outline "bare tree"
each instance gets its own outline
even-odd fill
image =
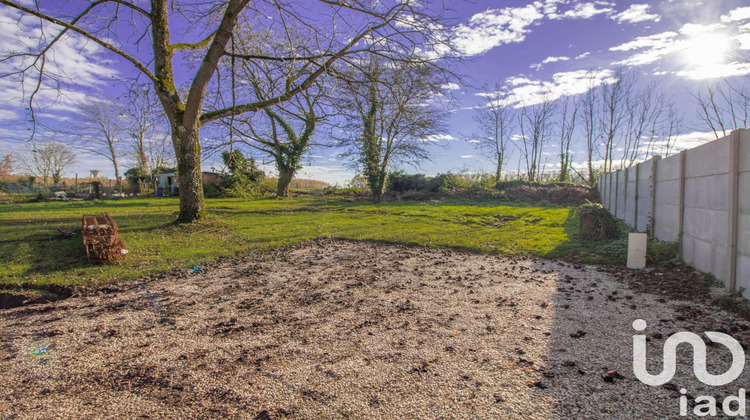
[[[136,85],[131,86],[127,94],[123,99],[126,103],[124,110],[123,130],[130,136],[132,152],[136,162],[136,166],[147,173],[165,164],[166,159],[164,147],[169,135],[169,128],[167,119],[151,85],[146,84]]]
[[[70,147],[66,144],[58,142],[46,142],[48,143],[35,144],[29,154],[23,159],[23,163],[26,168],[31,174],[42,178],[43,184],[47,184],[49,178],[52,178],[55,184],[59,183],[63,172],[76,161],[76,155]]]
[[[433,69],[427,66],[412,64],[394,66],[377,59],[372,59],[366,65],[342,75],[343,88],[338,97],[339,111],[344,118],[344,123],[341,128],[345,134],[340,145],[349,148],[349,154],[358,155],[363,175],[367,178],[373,200],[377,202],[381,200],[387,174],[392,163],[399,162],[417,163],[429,157],[428,150],[430,137],[440,133],[443,127],[444,113],[430,102],[439,91],[441,83]]]
[[[496,84],[493,90],[485,94],[485,102],[479,106],[475,108],[474,119],[477,128],[471,137],[471,141],[478,141],[475,146],[495,162],[495,182],[499,182],[502,178],[503,166],[507,159],[507,151],[511,135],[515,125],[516,113],[509,101],[509,93]]]
[[[666,117],[666,121],[663,125],[662,136],[664,143],[664,150],[665,156],[670,156],[673,152],[674,147],[676,143],[678,130],[683,126],[684,114],[679,111],[675,105],[676,104],[670,102],[668,106]]]
[[[77,120],[73,125],[76,131],[67,133],[68,135],[77,137],[73,144],[86,151],[105,158],[110,161],[113,166],[117,188],[121,190],[120,161],[124,143],[124,128],[125,120],[123,116],[123,109],[116,103],[109,100],[89,98],[86,102],[79,105],[79,111]]]
[[[301,162],[302,158],[312,143],[312,138],[318,124],[323,117],[316,101],[321,97],[308,91],[297,96],[290,104],[295,104],[286,108],[274,107],[266,108],[262,114],[266,121],[260,122],[260,116],[254,119],[244,118],[239,120],[240,127],[234,128],[239,135],[239,141],[269,156],[273,159],[278,171],[277,197],[288,197],[289,187],[295,175],[302,167]]]
[[[304,155],[313,144],[312,139],[319,125],[327,116],[325,103],[330,86],[323,86],[323,79],[318,79],[312,86],[282,105],[267,107],[261,112],[239,116],[226,122],[229,131],[228,143],[222,142],[218,146],[232,148],[235,141],[248,145],[257,151],[272,158],[278,172],[277,197],[288,197],[289,187],[295,175],[302,167],[301,163]],[[286,76],[293,65],[285,62],[267,61],[259,65],[251,65],[247,62],[235,63],[234,57],[230,57],[224,64],[228,74],[223,79],[228,79],[232,86],[232,103],[237,99],[234,93],[239,92],[243,89],[250,89],[258,99],[267,100],[283,93],[286,88]],[[264,44],[273,46],[272,50],[282,55],[286,40],[267,34],[262,34]],[[301,33],[310,33],[303,28],[290,28],[286,39],[296,39],[296,44],[301,44],[304,37]],[[236,54],[253,54],[252,43],[244,42],[234,48],[238,50]],[[241,31],[239,36],[247,38],[258,38],[258,33]]]
[[[544,98],[540,103],[528,106],[524,106],[519,117],[519,126],[521,131],[522,139],[520,148],[521,154],[526,164],[527,180],[531,182],[538,181],[542,167],[543,151],[544,144],[548,141],[549,132],[552,124],[551,118],[555,108],[555,103],[548,98]]]
[[[699,118],[714,134],[717,139],[728,135],[732,130],[747,127],[750,120],[750,89],[743,84],[724,79],[718,82],[706,85],[704,89],[693,95],[694,99],[699,107]]]
[[[576,102],[579,109],[579,117],[582,124],[586,150],[586,162],[587,174],[583,177],[588,185],[592,187],[596,184],[596,169],[594,166],[594,160],[599,150],[600,134],[598,130],[598,118],[599,100],[596,88],[596,74],[591,72],[587,91],[580,95]]]
[[[610,82],[602,84],[600,88],[601,98],[601,112],[599,122],[601,129],[605,149],[603,154],[604,164],[604,170],[607,172],[612,172],[615,155],[615,151],[620,142],[622,134],[621,131],[627,120],[628,112],[628,106],[631,102],[629,98],[632,94],[634,85],[636,80],[634,73],[630,72],[624,68],[622,67],[616,69],[613,76],[614,80]]]
[[[325,0],[296,2],[261,1],[250,4],[250,0],[212,0],[201,2],[171,2],[167,0],[152,0],[148,9],[135,2],[124,0],[99,0],[81,4],[81,9],[69,17],[57,12],[62,9],[69,11],[75,6],[49,8],[27,7],[16,1],[0,0],[2,4],[64,29],[47,39],[48,34],[42,32],[39,47],[29,51],[13,52],[5,57],[32,57],[31,63],[18,70],[18,74],[38,72],[39,83],[44,82],[46,61],[53,59],[50,51],[62,37],[74,35],[81,36],[119,56],[153,84],[170,124],[172,140],[178,165],[180,210],[177,221],[188,222],[202,218],[206,213],[202,187],[200,129],[211,122],[248,112],[253,112],[287,101],[308,88],[340,60],[376,54],[386,59],[404,62],[424,62],[441,44],[443,53],[450,51],[445,25],[427,14],[428,6],[419,1],[372,2],[368,0]],[[250,96],[240,98],[229,107],[206,109],[206,95],[220,96],[215,76],[221,59],[232,53],[226,50],[236,28],[246,24],[260,33],[269,31],[284,34],[288,27],[305,26],[315,31],[302,46],[290,41],[283,56],[264,50],[262,42],[256,45],[254,54],[231,55],[252,64],[267,61],[298,63],[285,78],[286,89],[278,96],[265,100]],[[170,22],[180,22],[189,29],[180,33],[192,35],[199,33],[206,38],[173,43]],[[184,91],[176,86],[175,69],[196,68]],[[33,115],[36,88],[27,98]],[[136,34],[123,38],[123,33]]]
[[[571,153],[571,149],[579,108],[579,102],[571,101],[570,97],[566,96],[559,100],[561,104],[560,109],[560,121],[559,125],[560,141],[559,145],[560,147],[560,171],[558,179],[562,183],[570,180]],[[572,107],[569,105],[572,102]]]
[[[642,91],[634,93],[628,98],[627,114],[622,136],[623,140],[623,150],[620,167],[625,168],[630,167],[636,163],[639,157],[644,154],[643,146],[646,145],[646,153],[659,134],[663,110],[665,106],[665,98],[656,91],[656,87],[652,84]]]

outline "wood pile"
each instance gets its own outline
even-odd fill
[[[119,236],[117,226],[113,219],[107,213],[103,213],[97,216],[91,215],[83,215],[82,223],[83,242],[89,263],[108,263],[121,261],[128,252],[122,240]]]

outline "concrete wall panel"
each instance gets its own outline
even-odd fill
[[[750,130],[745,130],[741,132],[739,146],[739,172],[746,172],[750,171]]]
[[[691,237],[694,242],[693,245],[694,250],[693,261],[693,265],[698,269],[707,272],[714,273],[714,247],[711,243],[703,241],[693,237]]]
[[[728,253],[727,248],[724,247],[714,246],[713,267],[710,272],[719,280],[726,283],[729,279],[728,270],[729,269],[728,262]]]
[[[737,252],[743,255],[750,257],[750,213],[743,213],[738,216],[738,233]]]
[[[728,174],[724,174],[694,178],[686,178],[685,183],[685,206],[708,209],[727,211],[729,203]]]
[[[672,180],[679,180],[680,155],[678,154],[660,160],[657,166],[657,178],[659,181]]]
[[[674,180],[662,181],[660,179],[656,187],[656,194],[655,199],[657,205],[662,204],[678,204],[679,196],[680,180]]]
[[[625,202],[625,215],[624,219],[629,226],[634,226],[636,219],[636,198],[637,190],[636,192],[637,180],[636,181],[637,174],[637,170],[635,166],[626,169],[627,189],[627,199]]]
[[[704,209],[686,207],[684,211],[685,217],[683,226],[685,233],[701,240],[725,247],[727,246],[728,218],[728,213],[719,211]]]
[[[688,150],[686,156],[685,174],[686,178],[692,178],[727,173],[730,149],[730,141],[731,135],[718,140],[704,144],[693,149]]]
[[[678,225],[680,207],[676,204],[663,204],[661,205],[657,205],[654,219],[657,221],[654,226],[654,234],[659,240],[668,241],[679,241],[680,228]],[[664,220],[669,222],[661,222]]]
[[[628,198],[626,189],[627,185],[626,172],[621,170],[616,173],[617,175],[618,188],[617,197],[617,206],[616,213],[617,217],[624,219],[626,210],[626,203]]]
[[[739,291],[741,287],[744,288],[744,295],[746,298],[750,298],[750,256],[738,256],[737,265],[737,286]]]
[[[744,213],[750,213],[750,171],[742,173],[739,174],[739,183],[738,206],[739,212]]]

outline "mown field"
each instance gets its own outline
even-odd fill
[[[222,258],[242,256],[317,238],[331,238],[374,241],[441,248],[449,248],[499,255],[532,255],[555,258],[581,246],[574,238],[577,228],[574,208],[568,207],[457,200],[382,203],[354,202],[345,198],[310,197],[282,200],[267,198],[248,199],[207,199],[210,217],[202,222],[185,225],[173,225],[178,205],[177,198],[126,199],[114,201],[58,202],[0,205],[0,288],[54,284],[92,285],[139,278],[180,269],[190,269]],[[57,229],[80,231],[81,215],[108,212],[118,223],[121,235],[131,255],[121,264],[92,266],[87,263],[80,233],[69,239],[61,238]]]

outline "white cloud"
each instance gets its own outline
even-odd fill
[[[601,85],[603,83],[614,81],[612,70],[605,70],[597,72],[593,72],[586,70],[576,70],[576,71],[556,73],[552,76],[552,81],[534,81],[521,77],[517,77],[509,79],[510,89],[510,93],[508,101],[518,107],[534,105],[542,102],[546,100],[555,100],[562,97],[583,93],[594,87]],[[528,83],[521,82],[526,80]]]
[[[471,158],[474,156],[472,155],[461,155],[461,158],[468,159],[466,158]]]
[[[737,42],[740,49],[750,49],[750,34],[731,35],[735,29],[718,23],[704,25],[689,23],[684,25],[676,32],[670,31],[652,35],[639,37],[609,49],[611,51],[632,52],[629,56],[612,64],[616,65],[637,66],[660,62],[660,68],[653,75],[665,75],[669,74],[694,80],[750,75],[750,65],[736,62],[726,62]]]
[[[726,15],[721,16],[721,22],[732,22],[739,21],[750,20],[750,7],[741,7],[732,10]]]
[[[544,17],[536,5],[528,5],[524,7],[497,9],[490,9],[472,16],[468,23],[460,25],[456,30],[455,35],[456,48],[464,54],[470,56],[482,54],[497,46],[509,43],[515,43],[523,41],[531,25]]]
[[[80,102],[108,80],[117,77],[119,73],[105,56],[105,50],[96,44],[73,34],[69,34],[56,43],[49,52],[45,64],[45,71],[57,81],[47,78],[35,96],[35,106],[38,112],[37,116],[54,116],[60,112],[75,112]],[[39,19],[24,15],[20,12],[10,8],[1,8],[0,13],[0,51],[23,54],[39,49],[39,39],[51,40],[59,33],[60,27],[48,24],[40,25]],[[33,67],[28,70],[25,79],[18,76],[9,76],[0,80],[0,95],[7,106],[22,110],[28,106],[28,95],[35,89],[38,71]],[[35,57],[21,55],[0,63],[0,73],[9,73],[33,65]],[[27,136],[25,126],[15,134],[20,137]]]
[[[511,43],[518,43],[524,41],[527,34],[531,31],[531,27],[546,18],[555,20],[564,19],[588,19],[600,14],[613,13],[612,3],[605,1],[600,1],[581,3],[575,2],[573,7],[565,11],[560,11],[560,5],[571,4],[570,0],[539,0],[522,7],[507,7],[500,9],[489,9],[472,16],[467,23],[459,25],[455,30],[455,46],[463,55],[470,56],[482,54],[498,46]]]
[[[450,141],[455,139],[456,138],[449,134],[435,134],[437,135],[432,135],[428,136],[425,140],[429,142]]]
[[[621,51],[644,50],[629,57],[623,60],[612,63],[632,66],[648,64],[656,61],[666,55],[679,51],[684,48],[677,41],[678,33],[670,31],[648,36],[638,37],[631,41],[608,49],[611,51]]]
[[[679,29],[679,33],[686,35],[697,35],[715,31],[720,29],[724,27],[724,25],[718,23],[709,25],[704,25],[698,24],[688,23],[684,25]]]
[[[4,110],[0,109],[0,120],[17,120],[19,117],[18,113],[14,111],[10,110]]]
[[[750,34],[743,34],[736,36],[734,39],[738,41],[740,43],[739,48],[743,50],[750,50]]]
[[[562,61],[566,61],[570,60],[570,58],[565,56],[550,56],[546,58],[540,63],[534,64],[533,63],[530,67],[538,70],[545,64],[557,62]]]
[[[585,58],[586,57],[590,55],[590,52],[585,52],[575,57],[576,60]]]
[[[458,84],[454,83],[448,83],[440,86],[442,90],[455,90],[460,89],[460,86]]]
[[[611,19],[615,20],[620,23],[626,22],[629,23],[635,23],[647,21],[653,21],[658,22],[661,20],[661,16],[657,14],[653,14],[647,13],[651,5],[645,4],[633,4],[625,11],[612,15]]]
[[[556,16],[556,18],[588,19],[600,14],[604,14],[613,12],[613,8],[609,7],[610,3],[604,2],[598,2],[596,3],[588,2],[586,3],[576,3],[574,8]],[[605,7],[599,8],[600,4]]]
[[[647,36],[638,37],[633,40],[611,48],[608,50],[613,51],[627,51],[645,48],[662,48],[670,44],[679,35],[675,32],[668,31],[658,34]]]
[[[525,77],[511,77],[506,80],[506,84],[510,85],[511,86],[526,85],[531,84],[541,84],[541,82],[532,80]]]
[[[744,63],[733,62],[731,63],[723,63],[699,66],[698,67],[685,70],[678,71],[674,73],[678,76],[696,80],[723,78],[737,76],[743,76],[750,75],[750,64]]]

